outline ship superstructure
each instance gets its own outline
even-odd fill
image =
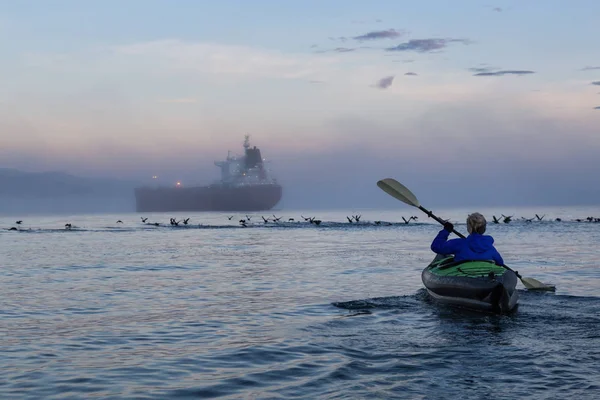
[[[251,147],[249,141],[249,136],[246,135],[243,147],[246,153],[241,157],[232,156],[230,151],[225,161],[216,161],[215,165],[221,168],[221,179],[218,184],[230,186],[258,185],[261,184],[276,184],[276,180],[270,177],[260,151],[256,146]]]

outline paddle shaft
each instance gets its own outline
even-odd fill
[[[432,213],[432,212],[423,207],[423,206],[419,205],[418,208],[432,218],[442,225],[444,225],[446,222]],[[520,279],[522,279],[522,277],[518,272],[513,270],[507,266],[506,265],[502,265],[502,267],[506,268],[506,269],[511,271]],[[459,232],[455,229],[453,229],[453,233],[460,237],[464,239],[466,237],[461,233]]]
[[[442,225],[444,225],[446,222],[432,213],[432,212],[423,207],[424,206],[419,205],[418,208],[432,218]],[[453,233],[454,233],[461,238],[465,239],[465,236],[461,233],[453,229]]]

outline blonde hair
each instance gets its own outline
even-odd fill
[[[487,221],[483,215],[477,212],[468,215],[466,222],[469,234],[475,233],[480,234],[484,234],[486,230]]]

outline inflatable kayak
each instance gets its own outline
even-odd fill
[[[422,280],[429,294],[436,300],[446,304],[495,313],[508,313],[514,310],[518,302],[518,294],[516,287],[518,279],[514,272],[497,265],[491,261],[463,261],[455,262],[452,256],[443,256],[437,255],[431,263],[422,271]]]

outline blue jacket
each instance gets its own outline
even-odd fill
[[[438,254],[446,255],[453,254],[455,261],[472,260],[492,260],[499,265],[504,265],[504,261],[498,252],[493,246],[494,240],[491,236],[478,234],[470,234],[466,239],[460,238],[448,240],[450,232],[441,230],[431,244],[431,250]]]

